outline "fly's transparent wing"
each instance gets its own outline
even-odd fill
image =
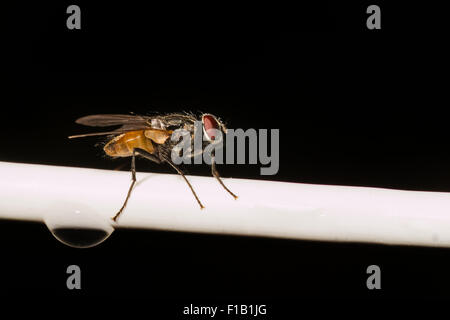
[[[152,119],[149,117],[137,115],[115,114],[98,114],[96,115],[91,115],[79,118],[75,122],[83,125],[97,127],[103,127],[119,125],[126,126],[129,128],[138,127],[148,126],[149,121]]]
[[[121,125],[118,129],[110,131],[103,132],[89,133],[69,136],[70,139],[75,138],[79,138],[93,136],[111,135],[115,135],[125,133],[131,131],[144,130],[149,128],[152,118],[143,116],[135,115],[113,114],[99,114],[97,115],[91,115],[80,118],[76,120],[76,123],[88,126],[97,127],[101,127],[114,126]]]

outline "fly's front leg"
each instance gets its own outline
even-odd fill
[[[223,188],[236,200],[238,197],[225,186],[223,182],[220,178],[220,176],[216,168],[215,163],[215,155],[213,151],[211,154],[211,171],[212,175],[216,178]]]
[[[129,198],[131,194],[133,188],[136,182],[136,178],[135,159],[135,148],[133,151],[132,157],[131,168],[132,178],[132,182],[130,186],[128,191],[127,196],[123,204],[123,205],[116,215],[112,218],[112,219],[115,223],[126,206]]]

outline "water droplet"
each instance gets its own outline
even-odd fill
[[[44,217],[44,221],[47,226],[55,238],[64,244],[72,247],[81,248],[87,248],[95,246],[103,242],[111,235],[114,230],[109,217],[101,216],[94,210],[88,206],[72,203],[62,202],[53,205],[47,212],[48,212]]]

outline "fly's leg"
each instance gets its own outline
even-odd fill
[[[136,182],[135,158],[136,153],[144,157],[157,163],[161,163],[160,159],[157,157],[144,150],[139,148],[134,148],[133,151],[131,167],[132,177],[132,182],[128,192],[127,196],[123,205],[119,211],[112,219],[116,222],[118,218],[126,206],[126,205],[131,194],[133,188]]]
[[[132,157],[131,168],[132,178],[132,182],[130,186],[128,191],[127,196],[121,208],[117,213],[112,219],[115,223],[116,222],[118,218],[126,206],[126,205],[131,194],[131,192],[136,182],[136,178],[135,161],[135,148],[133,151]]]
[[[157,163],[160,164],[161,162],[161,160],[156,156],[148,152],[143,149],[139,148],[135,148],[134,151],[143,157],[147,159]]]
[[[212,175],[216,178],[223,188],[236,200],[238,197],[233,192],[228,189],[220,178],[220,176],[216,168],[215,163],[215,154],[213,151],[211,154],[211,171]]]
[[[140,149],[136,149],[139,153],[139,154],[148,159],[154,161],[158,163],[161,163],[161,159],[163,160],[173,167],[183,178],[188,185],[199,205],[202,210],[204,207],[197,195],[192,186],[185,176],[183,172],[169,159],[163,155],[161,154],[160,153],[160,158],[152,154],[151,154],[144,150]]]
[[[174,164],[169,159],[165,158],[164,157],[165,162],[166,162],[174,168],[183,178],[188,185],[198,203],[201,209],[205,209],[204,208],[203,204],[202,204],[192,186],[185,176],[183,172]]]

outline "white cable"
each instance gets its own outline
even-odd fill
[[[211,177],[187,176],[206,208],[202,211],[180,175],[145,173],[137,172],[137,183],[126,208],[118,222],[118,227],[126,227],[185,231],[320,240],[370,242],[393,244],[409,244],[431,246],[450,246],[450,193],[405,191],[375,188],[317,185],[241,179],[223,179],[225,184],[240,197],[236,201]],[[42,221],[47,214],[64,216],[69,210],[84,210],[108,219],[115,214],[122,204],[130,183],[131,173],[103,170],[0,162],[0,218],[23,220]]]

